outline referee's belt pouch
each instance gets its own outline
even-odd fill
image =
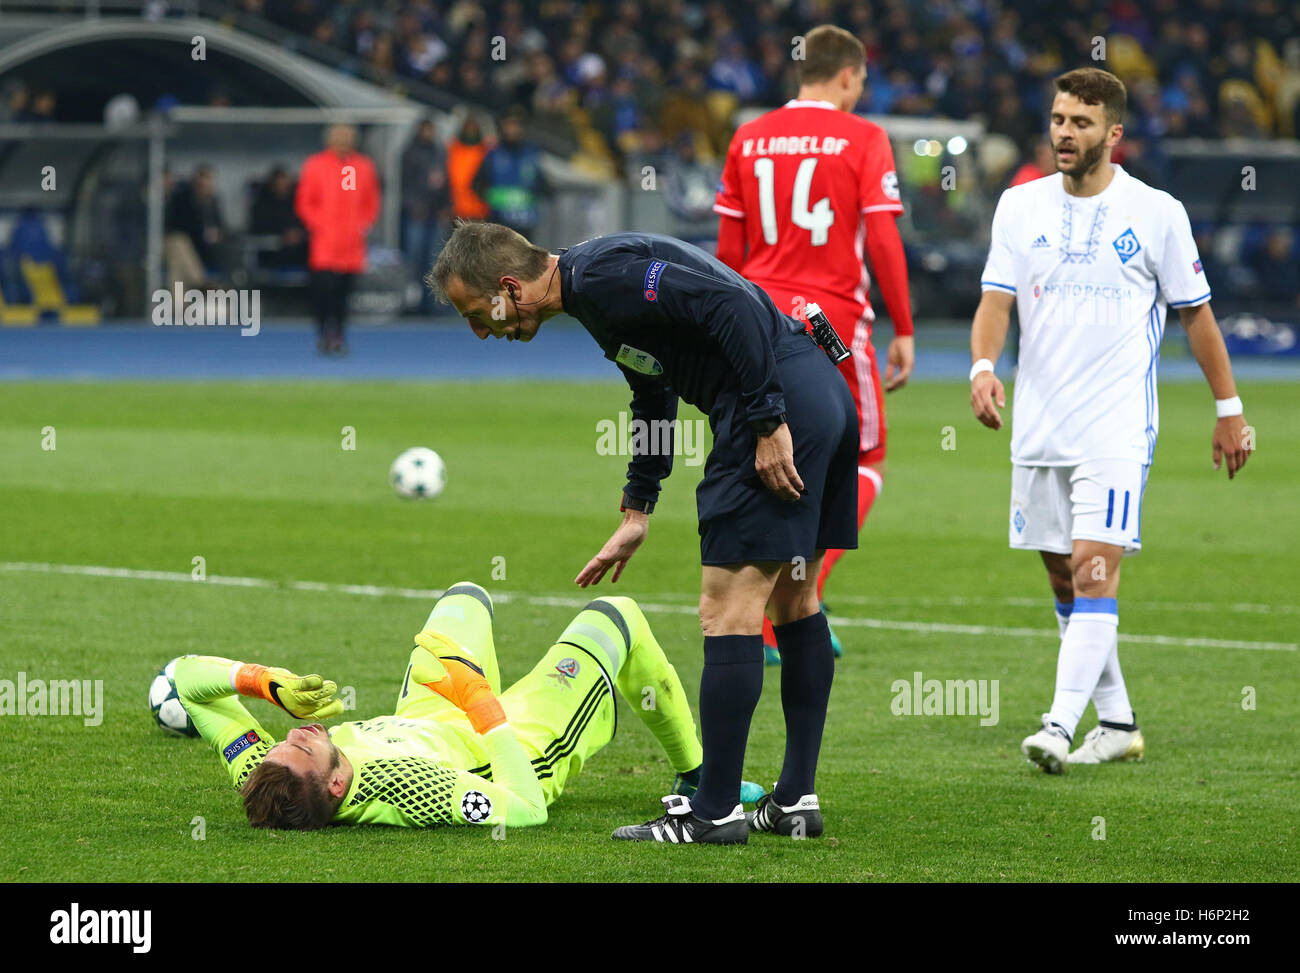
[[[808,350],[810,348],[820,350],[810,333],[803,329],[802,323],[792,320],[792,329],[784,334],[780,335],[773,349],[774,359],[778,361]]]

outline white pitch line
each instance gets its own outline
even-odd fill
[[[1059,639],[1058,630],[956,624],[846,617],[835,614],[834,625],[926,632],[973,635],[991,635],[1013,637],[1038,637],[1049,636],[1054,640]],[[1120,633],[1119,641],[1139,644],[1172,645],[1183,647],[1228,648],[1285,651],[1296,651],[1300,646],[1294,643],[1248,641],[1132,634]]]
[[[446,589],[425,589],[291,580],[287,581],[251,577],[211,575],[198,582],[190,573],[84,565],[72,565],[35,562],[0,562],[0,571],[56,574],[278,590],[303,591],[373,597],[390,597],[428,601],[440,597]],[[1057,630],[853,617],[836,614],[835,625],[913,632],[1005,637],[1058,638]],[[1128,643],[1185,647],[1285,651],[1298,651],[1300,645],[1288,642],[1254,641],[1129,634],[1120,634],[1120,640]],[[580,608],[605,592],[597,590],[584,597],[492,591],[493,601],[503,604],[516,602],[545,607]],[[643,610],[652,613],[697,614],[696,605],[638,601]]]
[[[914,596],[881,596],[844,594],[836,592],[832,598],[832,602],[859,606],[876,605],[891,605],[929,607],[951,606],[956,607],[994,605],[1037,608],[1051,607],[1051,594],[1047,591],[1042,598],[1018,597],[989,598],[962,596],[936,597]],[[1141,601],[1143,610],[1216,613],[1283,614],[1300,614],[1300,605],[1256,603],[1180,602],[1152,601]]]

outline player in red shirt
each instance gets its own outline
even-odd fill
[[[840,367],[857,403],[860,425],[858,524],[862,525],[883,483],[886,431],[881,380],[870,339],[874,313],[868,299],[869,276],[863,258],[868,255],[894,326],[885,375],[886,390],[901,388],[911,374],[914,360],[913,333],[905,255],[895,222],[902,208],[891,146],[882,128],[851,113],[866,82],[865,49],[855,36],[839,28],[823,24],[805,35],[797,99],[740,127],[731,141],[714,209],[720,216],[717,257],[765,290],[780,309],[803,321],[805,304],[818,303],[853,354]],[[777,636],[769,621],[763,630],[769,664],[779,663]],[[818,583],[819,598],[830,573],[844,551],[826,553]],[[836,656],[842,654],[838,638],[833,637]]]

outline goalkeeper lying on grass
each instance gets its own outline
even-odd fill
[[[325,728],[318,723],[290,730],[284,742],[275,743],[233,695],[262,697],[303,720],[329,719],[343,712],[333,681],[214,657],[184,657],[175,664],[174,678],[180,698],[204,740],[222,755],[254,827],[313,829],[332,824],[384,824],[419,827],[452,824],[531,826],[547,821],[547,809],[588,758],[612,739],[616,724],[615,687],[656,736],[678,776],[674,791],[690,795],[697,784],[702,752],[684,689],[633,599],[621,597],[598,599],[580,612],[530,673],[502,694],[492,632],[492,603],[485,589],[470,583],[457,583],[437,602],[412,650],[394,714]]]

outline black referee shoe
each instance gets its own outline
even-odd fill
[[[612,835],[613,839],[681,844],[746,844],[750,829],[742,806],[738,804],[729,816],[716,820],[701,818],[692,811],[689,798],[681,795],[671,795],[661,798],[667,812],[662,816],[644,824],[619,827]]]
[[[817,796],[813,794],[803,796],[791,807],[782,807],[774,801],[773,794],[769,793],[762,798],[754,812],[747,813],[747,820],[751,830],[799,838],[813,838],[822,836],[824,827]]]

